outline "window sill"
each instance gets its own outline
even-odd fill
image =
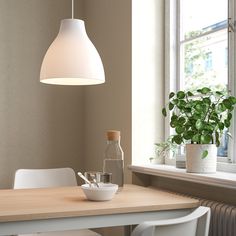
[[[154,165],[148,164],[150,165],[130,165],[129,168],[132,172],[134,172],[152,175],[182,180],[186,181],[215,186],[233,189],[236,190],[236,174],[234,173],[230,173],[217,171],[215,174],[202,174],[188,173],[187,174],[186,169],[181,169],[174,167],[176,166],[162,165]]]

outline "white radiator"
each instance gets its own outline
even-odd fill
[[[230,205],[209,200],[199,199],[200,203],[202,206],[206,206],[211,208],[211,219],[209,232],[209,236],[236,236],[236,206]]]
[[[192,196],[192,195],[176,193],[179,195],[190,197],[199,200],[201,206],[205,206],[210,208],[211,210],[211,219],[210,223],[209,234],[208,236],[236,236],[236,206],[210,200],[206,199],[202,199],[197,197]]]

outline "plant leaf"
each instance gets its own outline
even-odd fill
[[[181,144],[183,140],[181,136],[182,135],[174,135],[173,140],[174,142],[180,145]]]
[[[178,91],[177,93],[177,97],[178,99],[182,99],[185,98],[185,93],[182,91]]]
[[[170,102],[169,104],[169,108],[170,112],[174,107],[174,104]]]
[[[180,99],[175,98],[177,99],[173,99],[172,101],[176,106],[178,104],[179,100]]]
[[[224,112],[226,109],[225,105],[223,103],[219,103],[218,108],[220,112]]]
[[[188,91],[187,94],[189,96],[194,96],[194,94],[192,92]]]
[[[179,124],[177,119],[173,120],[171,120],[170,125],[173,129],[174,128]]]
[[[174,114],[172,114],[171,119],[171,121],[177,120],[178,118],[178,116]]]
[[[221,146],[220,145],[219,134],[220,133],[216,131],[215,134],[215,142],[217,147]]]
[[[196,134],[192,137],[192,141],[198,143],[199,143],[200,135],[198,134]]]
[[[232,114],[230,113],[228,113],[227,118],[229,120],[233,119],[232,118]]]
[[[191,108],[187,107],[185,107],[184,110],[186,113],[191,113]]]
[[[223,130],[224,128],[224,123],[223,122],[219,122],[218,125],[220,130]]]
[[[182,134],[185,130],[184,126],[178,125],[180,126],[176,126],[175,130],[177,134]]]
[[[224,105],[227,109],[231,109],[232,105],[229,99],[224,99],[223,102]]]
[[[203,109],[201,105],[202,104],[197,104],[195,107],[196,110],[200,112],[203,110]]]
[[[224,95],[223,94],[222,92],[218,91],[216,91],[216,94],[220,96]]]
[[[178,120],[178,121],[182,126],[184,124],[186,120],[185,119],[184,117],[180,117]]]
[[[208,151],[206,150],[205,149],[202,153],[201,159],[202,158],[203,159],[207,157],[208,155]]]
[[[230,127],[230,120],[226,119],[224,120],[224,124],[226,128]]]
[[[206,104],[211,104],[211,99],[207,97],[205,98],[203,98],[203,102]]]
[[[178,105],[180,108],[184,108],[187,104],[184,100],[179,100]]]
[[[210,90],[212,89],[206,88],[208,87],[203,87],[201,90],[202,95],[203,94],[206,94],[212,91]]]
[[[184,132],[183,136],[184,138],[184,139],[188,140],[192,138],[194,134],[194,132],[190,130],[191,131]]]
[[[169,95],[169,99],[170,99],[175,96],[175,93],[173,92],[172,91]]]
[[[233,105],[236,104],[236,97],[231,96],[228,98]]]
[[[201,143],[204,144],[209,144],[210,143],[212,139],[211,135],[207,134],[209,135],[201,135]]]
[[[163,116],[166,117],[167,115],[166,108],[163,108],[162,111]]]
[[[219,139],[216,139],[216,146],[219,147],[220,146],[220,142]]]
[[[197,127],[195,128],[199,130],[203,128],[203,123],[199,118],[196,122],[195,127]]]

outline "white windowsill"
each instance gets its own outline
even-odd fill
[[[187,181],[204,184],[215,186],[228,188],[236,190],[236,174],[234,173],[220,172],[218,171],[214,174],[202,174],[188,173],[187,174],[186,169],[181,169],[174,167],[176,166],[162,165],[154,165],[148,164],[150,165],[131,165],[128,167],[131,171],[146,174],[157,176],[160,176],[170,178]]]

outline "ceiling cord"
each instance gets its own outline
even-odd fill
[[[74,0],[72,0],[72,19],[74,19]]]

